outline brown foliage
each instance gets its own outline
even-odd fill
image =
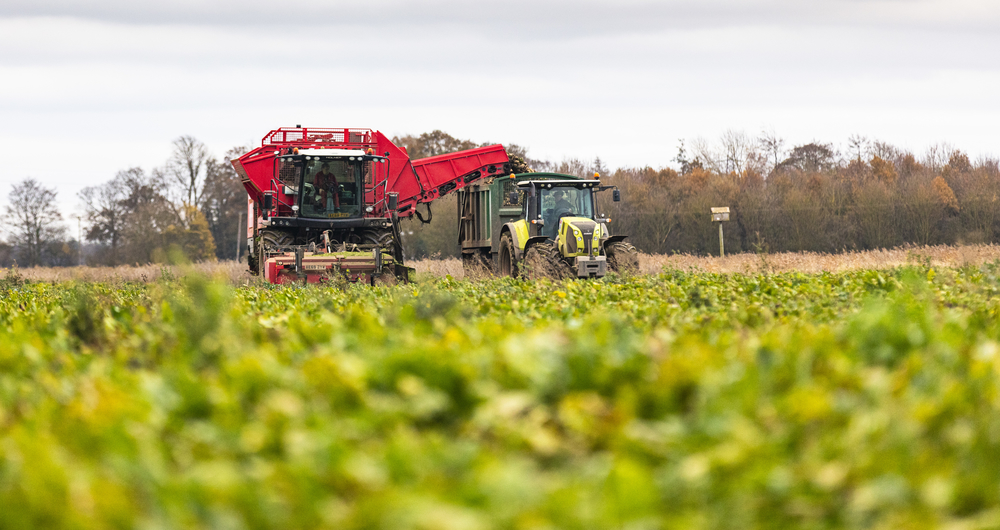
[[[949,213],[957,213],[960,208],[959,204],[954,192],[942,176],[937,176],[932,182],[933,187],[937,198],[941,205],[948,209]]]
[[[874,178],[878,181],[887,184],[894,184],[898,178],[897,172],[893,164],[877,156],[875,156],[871,159],[870,164]]]

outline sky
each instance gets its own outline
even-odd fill
[[[12,185],[30,176],[57,190],[64,218],[79,212],[78,191],[111,179],[117,171],[137,166],[149,170],[164,165],[177,136],[192,135],[205,143],[215,157],[238,145],[257,145],[268,131],[281,126],[368,127],[391,135],[416,134],[441,129],[457,138],[522,145],[535,159],[601,158],[609,168],[674,165],[679,139],[715,141],[727,131],[772,132],[792,146],[820,140],[845,150],[848,137],[861,134],[921,154],[932,145],[947,144],[977,157],[1000,155],[1000,2],[981,0],[668,0],[463,2],[452,0],[287,1],[283,2],[180,0],[154,3],[119,0],[5,0],[0,3],[0,138],[8,154],[0,172],[0,203],[5,204]]]

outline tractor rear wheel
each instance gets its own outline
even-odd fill
[[[511,237],[509,233],[504,233],[501,237],[498,258],[498,267],[500,276],[519,277],[519,269],[516,257],[516,251]]]
[[[617,241],[606,246],[606,255],[609,268],[614,272],[625,275],[634,274],[639,272],[638,253],[636,248],[629,243],[622,241]]]
[[[540,242],[532,245],[526,250],[522,273],[527,279],[535,280],[542,279],[560,280],[569,276],[569,272],[553,242]]]

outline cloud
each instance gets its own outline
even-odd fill
[[[372,41],[382,38],[385,30],[413,27],[447,27],[472,32],[486,32],[498,40],[510,35],[537,40],[611,34],[657,32],[681,29],[800,25],[819,26],[840,25],[990,31],[1000,22],[1000,8],[995,3],[973,0],[633,0],[613,2],[593,0],[517,0],[500,4],[451,0],[370,0],[364,3],[317,0],[294,0],[278,4],[261,0],[174,0],[170,2],[137,2],[126,0],[79,2],[72,0],[7,0],[0,5],[0,17],[71,17],[126,24],[149,24],[272,27],[279,25],[304,28],[319,26],[361,27],[370,28]]]
[[[993,127],[1000,110],[991,89],[1000,83],[998,8],[983,1],[739,0],[579,2],[535,0],[488,4],[448,0],[344,2],[295,1],[281,4],[258,1],[89,2],[4,0],[0,6],[0,139],[17,154],[0,177],[0,199],[13,180],[32,175],[61,186],[61,197],[69,201],[80,186],[98,184],[124,167],[162,165],[174,137],[189,133],[209,143],[218,155],[235,144],[257,141],[270,128],[287,125],[375,127],[396,135],[441,129],[460,137],[523,144],[538,158],[600,157],[613,166],[664,165],[675,155],[677,138],[714,137],[726,130],[773,128],[792,144],[816,140],[837,142],[856,132],[918,150],[943,139],[974,153],[989,153],[1000,140]],[[60,160],[51,160],[52,146],[59,146]]]

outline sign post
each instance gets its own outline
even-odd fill
[[[730,209],[727,207],[711,207],[712,217],[712,222],[719,222],[719,235],[720,257],[725,257],[724,246],[723,225],[722,223],[729,220]]]

